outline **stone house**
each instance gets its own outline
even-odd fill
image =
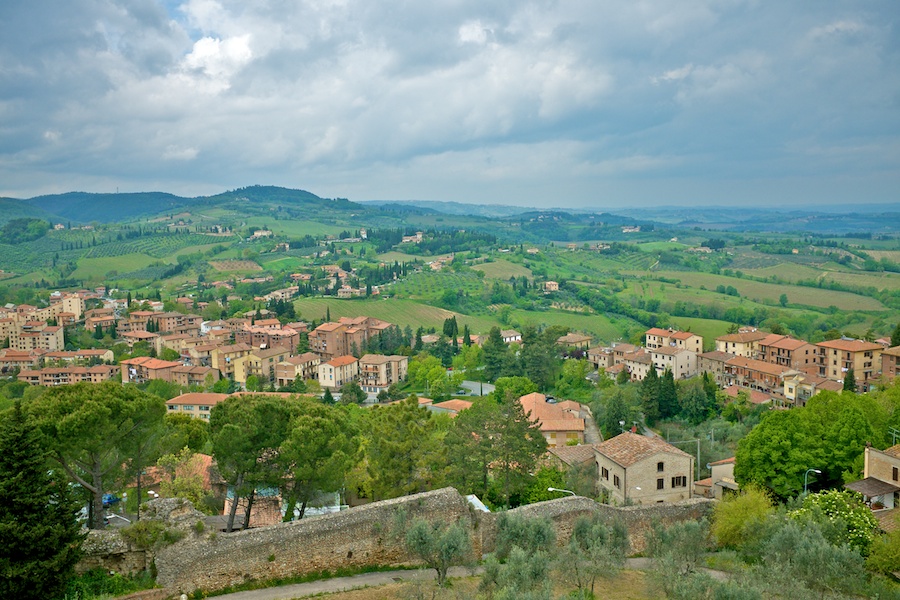
[[[679,501],[691,498],[694,475],[694,460],[692,456],[656,437],[649,437],[629,432],[625,432],[594,446],[601,490],[607,491],[612,504],[650,504]]]
[[[539,393],[532,393],[519,398],[520,403],[532,422],[538,423],[541,431],[547,442],[548,447],[552,448],[572,444],[584,444],[585,419],[580,416],[581,407],[577,402],[565,401],[552,403],[547,401],[547,397]]]
[[[696,375],[698,371],[698,367],[697,354],[692,351],[680,348],[668,346],[664,346],[651,350],[651,356],[652,362],[659,375],[662,375],[666,369],[671,370],[675,379],[684,379]]]

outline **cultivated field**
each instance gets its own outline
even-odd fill
[[[209,261],[209,266],[218,271],[262,271],[263,269],[260,265],[253,261],[247,260],[226,260],[224,261]]]
[[[317,319],[325,319],[326,309],[330,310],[332,320],[342,317],[354,317],[363,315],[373,317],[397,324],[402,328],[408,325],[415,331],[419,326],[441,328],[445,319],[455,316],[460,327],[468,324],[473,333],[487,333],[492,326],[500,324],[490,317],[464,315],[443,309],[426,305],[410,300],[393,298],[389,299],[357,299],[343,300],[328,298],[301,298],[294,303],[299,318],[306,320]]]
[[[790,303],[826,308],[832,306],[845,310],[885,310],[886,308],[882,303],[875,299],[851,293],[779,284],[765,283],[705,273],[674,271],[661,271],[656,274],[661,277],[680,280],[683,285],[698,288],[703,285],[708,290],[715,290],[718,285],[733,286],[741,296],[756,301],[768,301],[777,303],[781,294],[786,294]]]
[[[507,260],[500,259],[492,262],[479,263],[471,267],[475,270],[484,272],[487,279],[495,279],[504,281],[508,281],[511,277],[519,278],[523,276],[532,279],[532,273],[531,269]]]

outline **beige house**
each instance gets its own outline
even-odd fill
[[[852,367],[858,390],[867,391],[872,380],[876,378],[881,367],[881,358],[883,347],[877,343],[860,340],[844,338],[822,342],[815,345],[819,348],[819,376],[841,382]]]
[[[169,414],[186,414],[192,417],[208,420],[212,407],[227,398],[228,394],[214,393],[186,393],[171,399],[166,402]]]
[[[884,349],[881,355],[881,366],[882,376],[888,380],[893,380],[900,372],[900,346]]]
[[[290,385],[298,378],[302,381],[314,379],[318,380],[318,366],[320,363],[320,359],[316,353],[308,352],[298,356],[289,357],[276,365],[276,385],[280,387],[285,387]]]
[[[587,359],[594,369],[606,369],[614,365],[614,358],[612,348],[599,347],[589,348],[587,354]]]
[[[589,348],[591,341],[591,337],[583,334],[575,333],[569,333],[558,338],[556,343],[561,346],[568,348],[573,347],[577,349],[587,350]]]
[[[726,490],[735,491],[740,489],[734,478],[734,470],[735,458],[732,457],[710,463],[706,467],[710,469],[711,476],[705,479],[696,481],[694,485],[695,495],[721,500],[726,493]]]
[[[726,335],[716,338],[716,351],[730,353],[736,356],[741,356],[747,358],[755,358],[757,351],[757,346],[758,342],[766,338],[769,334],[754,329]]]
[[[169,361],[148,357],[140,357],[124,360],[120,362],[123,383],[135,383],[137,384],[156,379],[172,382],[174,378],[173,370],[177,367],[182,366],[181,362]]]
[[[360,384],[364,391],[377,393],[387,388],[391,385],[402,382],[407,377],[408,357],[399,355],[385,356],[387,355],[367,354],[359,358],[359,374]]]
[[[318,365],[318,377],[321,388],[338,389],[345,383],[358,379],[359,375],[359,361],[351,355],[344,355]]]
[[[865,497],[865,502],[874,509],[891,509],[899,505],[900,495],[900,445],[895,445],[881,451],[867,445],[864,452],[864,479],[844,485],[846,488],[859,492]]]
[[[254,375],[262,382],[275,384],[276,375],[276,365],[291,356],[290,350],[282,347],[254,350],[233,360],[234,368],[234,381],[241,384],[245,385],[249,377]]]
[[[820,391],[827,390],[839,392],[842,391],[842,384],[819,376],[802,373],[795,371],[789,371],[782,375],[783,382],[784,398],[795,406],[804,406],[809,399]]]
[[[666,346],[683,349],[690,350],[697,354],[703,353],[703,340],[702,336],[687,332],[671,329],[651,328],[645,332],[645,345],[647,349],[654,349]]]
[[[585,419],[581,417],[581,406],[577,402],[569,401],[564,401],[553,403],[547,402],[547,397],[539,393],[532,393],[519,398],[520,403],[531,421],[539,424],[541,432],[544,436],[550,448],[572,444],[584,444]]]
[[[649,437],[629,432],[624,432],[595,446],[595,457],[598,469],[600,487],[608,493],[612,504],[651,504],[678,501],[691,498],[694,475],[694,460],[692,456],[656,437]]]
[[[653,367],[653,359],[651,354],[642,349],[638,350],[624,355],[622,364],[629,373],[631,381],[642,381]]]
[[[249,345],[243,344],[230,344],[228,345],[218,345],[210,350],[210,365],[218,369],[223,377],[234,379],[236,361],[240,358],[250,353],[253,349]]]
[[[725,386],[726,377],[725,376],[725,366],[728,361],[735,357],[733,353],[716,350],[698,355],[698,369],[700,373],[711,373],[715,382],[720,387]]]
[[[698,371],[698,365],[697,354],[692,351],[680,348],[668,346],[664,346],[652,350],[650,353],[653,364],[659,375],[662,375],[666,369],[671,371],[675,379],[684,379],[696,375]]]
[[[760,360],[806,373],[818,374],[818,350],[816,346],[805,341],[787,336],[778,336],[773,334],[758,343],[757,358]]]
[[[116,365],[96,365],[91,367],[77,366],[55,367],[47,367],[37,370],[21,370],[16,379],[34,385],[49,387],[60,385],[74,384],[79,382],[100,383],[115,378],[119,373],[120,367]]]
[[[218,370],[210,367],[202,366],[191,366],[183,365],[173,369],[173,382],[179,385],[187,387],[195,386],[202,387],[214,383],[220,379],[220,374]]]

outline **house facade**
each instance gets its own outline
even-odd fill
[[[595,446],[595,455],[599,476],[599,487],[609,495],[611,503],[620,505],[631,504],[651,504],[680,501],[691,497],[694,477],[694,459],[690,455],[658,438],[653,438],[629,432],[624,432]]]
[[[347,382],[357,380],[359,376],[359,361],[351,355],[344,355],[318,365],[318,377],[321,387],[334,390],[339,388]]]

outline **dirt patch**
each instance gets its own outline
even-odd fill
[[[218,271],[260,271],[264,270],[261,266],[254,262],[249,260],[226,260],[222,261],[210,261],[209,264],[212,268]]]

